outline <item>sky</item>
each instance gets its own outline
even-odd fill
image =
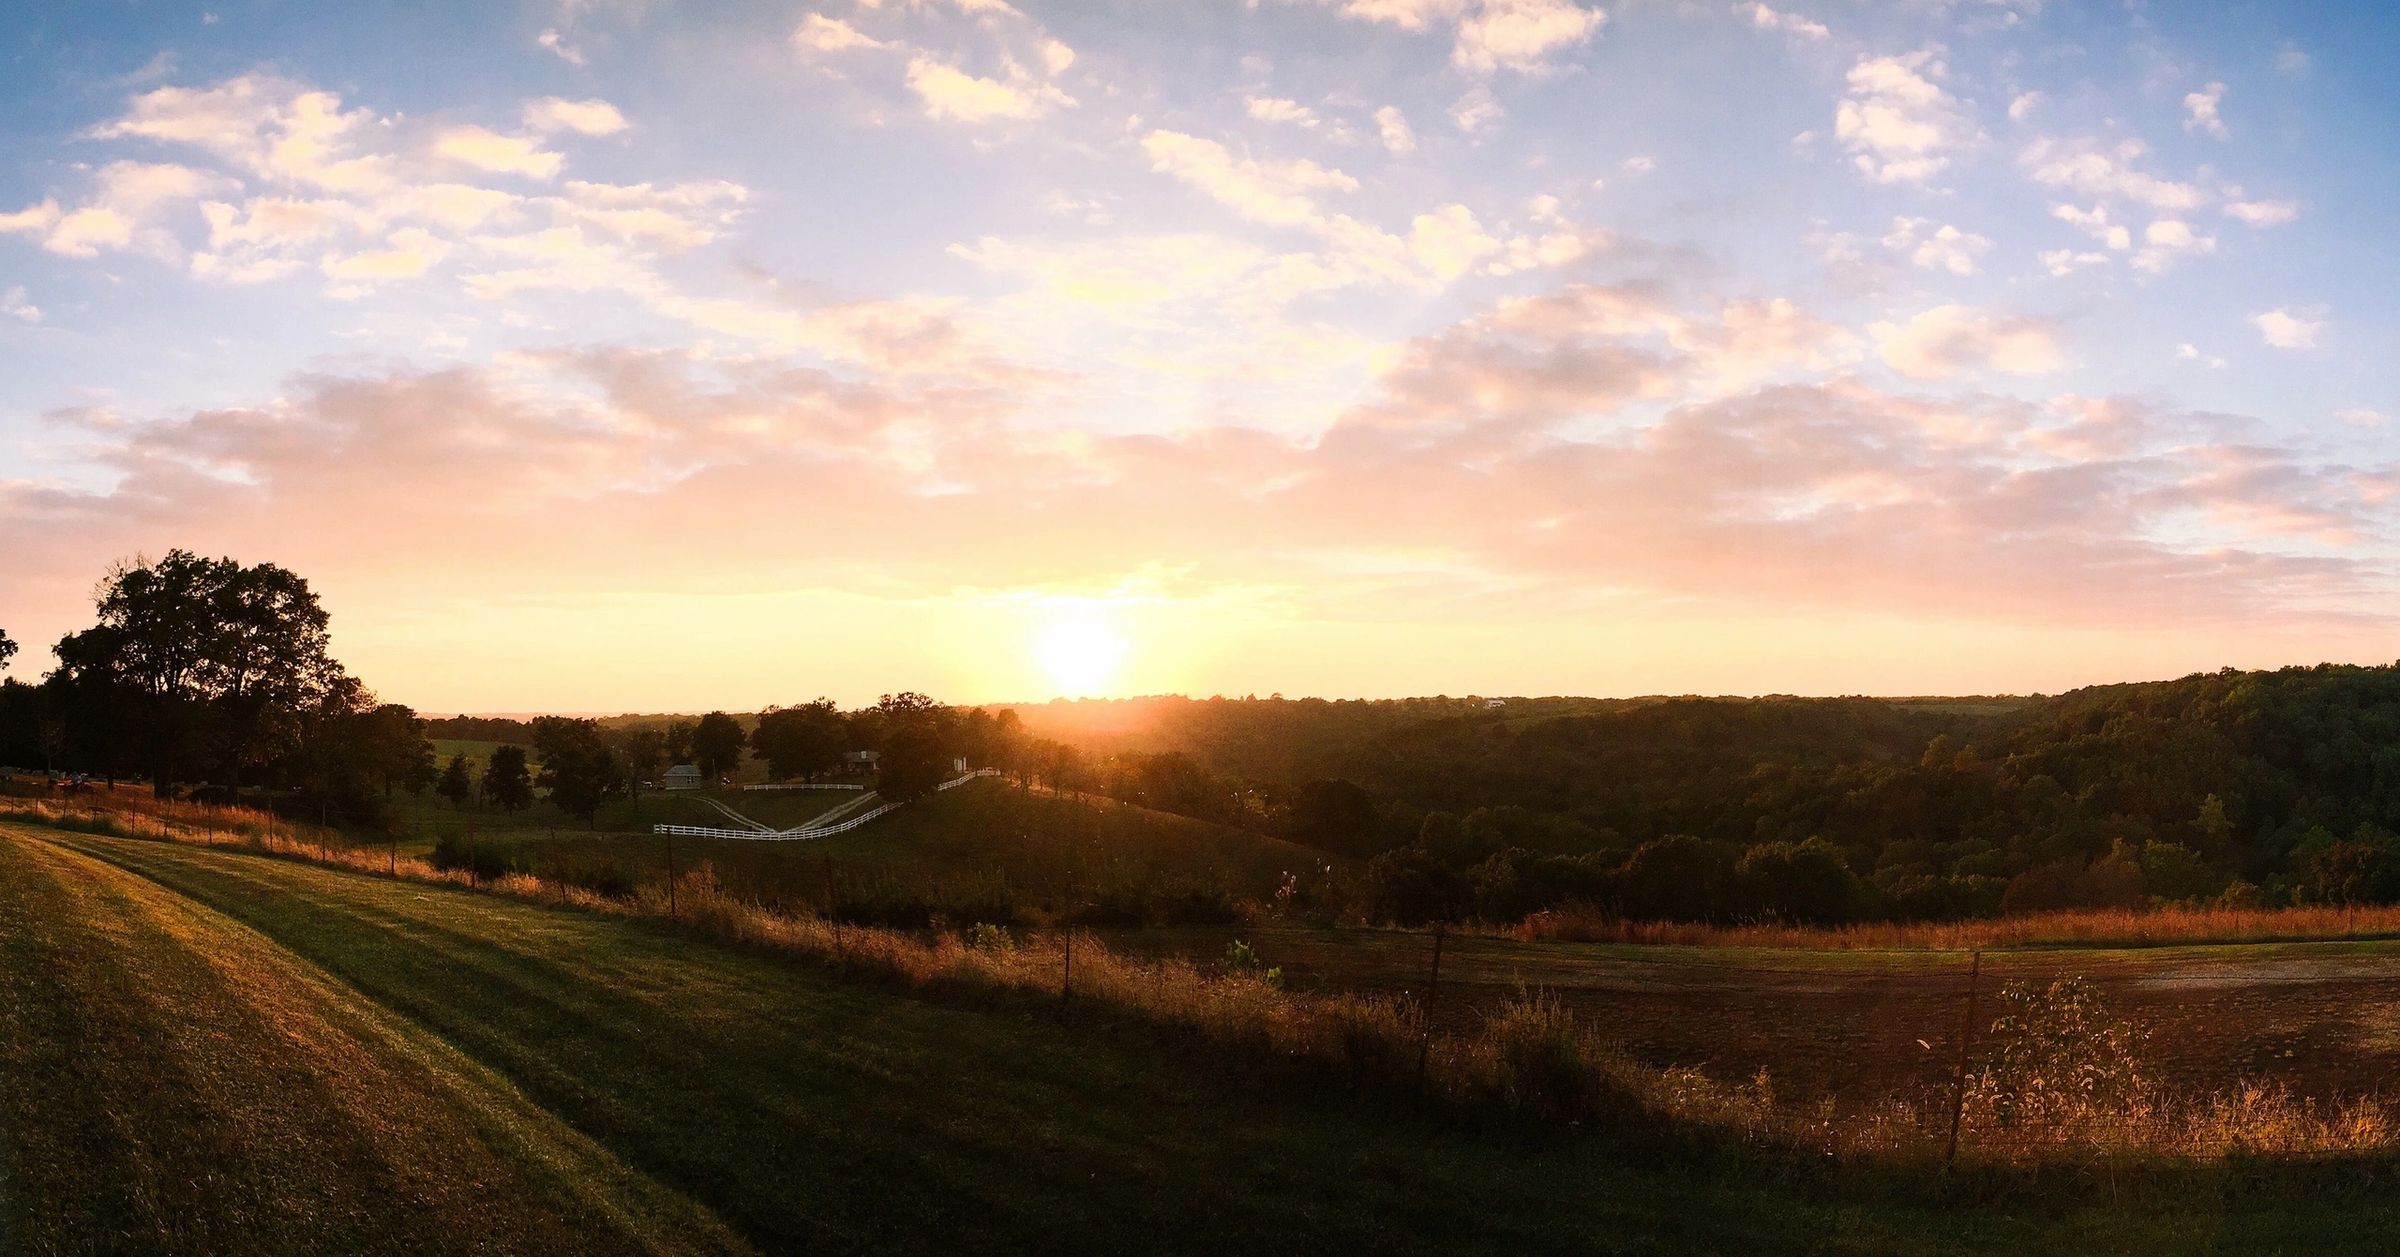
[[[1286,695],[2037,692],[2223,667],[2393,660],[2400,301],[2388,216],[2400,193],[2393,5],[2044,0],[1189,0],[841,0],[828,4],[573,0],[435,4],[92,1],[0,15],[0,618],[25,649],[12,674],[35,679],[113,561],[179,547],[297,570],[332,612],[336,653],[383,697],[431,712],[738,709],[917,688],[954,702],[1162,692]]]

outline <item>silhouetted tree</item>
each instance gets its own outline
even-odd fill
[[[154,563],[136,561],[113,572],[98,592],[96,626],[62,638],[56,649],[63,671],[83,687],[116,690],[132,698],[157,794],[169,793],[181,767],[194,761],[225,771],[238,787],[243,767],[263,762],[288,744],[292,725],[343,677],[328,653],[328,618],[303,579],[275,565],[243,566],[230,559],[207,559],[176,549]]]
[[[530,806],[533,800],[532,781],[528,771],[527,757],[524,749],[514,745],[505,745],[495,749],[485,767],[481,784],[481,793],[486,802],[511,811],[522,810]]]
[[[595,720],[545,716],[533,721],[535,748],[542,765],[537,783],[547,791],[551,802],[566,814],[594,823],[599,805],[622,790],[624,780],[621,762]]]
[[[692,734],[692,754],[706,781],[713,785],[724,775],[731,772],[739,765],[746,739],[738,721],[728,714],[720,711],[709,713],[701,718]]]
[[[436,792],[457,807],[462,807],[473,791],[468,760],[463,754],[453,756],[442,773]]]
[[[654,777],[659,771],[665,751],[665,739],[661,730],[650,727],[635,727],[618,730],[608,736],[623,767],[628,795],[638,799],[644,782]]]
[[[778,781],[804,776],[811,777],[838,766],[848,735],[844,718],[831,700],[822,698],[810,703],[784,708],[770,708],[760,714],[748,742],[753,753],[766,764],[769,777]]]
[[[878,764],[877,793],[894,802],[908,802],[930,795],[949,775],[949,756],[934,730],[916,726],[905,726],[895,730],[887,739]]]

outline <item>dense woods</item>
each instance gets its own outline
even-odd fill
[[[2140,906],[2157,901],[2392,903],[2400,890],[2400,667],[2323,666],[2262,673],[2222,672],[2024,700],[1720,699],[1341,702],[1153,699],[1019,708],[1029,730],[1076,738],[1098,756],[1101,788],[1157,807],[1250,823],[1371,861],[1366,888],[1377,913],[1405,920],[1464,915],[1504,920],[1573,901],[1640,918],[1831,921],[1885,917],[1934,919],[2072,907]]]

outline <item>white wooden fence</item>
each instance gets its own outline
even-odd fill
[[[858,815],[834,824],[813,827],[803,826],[788,830],[732,829],[664,824],[654,824],[654,834],[765,841],[799,841],[830,836],[856,829],[875,819],[904,805],[899,802],[885,802]],[[946,791],[978,778],[996,776],[997,770],[987,768],[971,771],[936,786],[937,791]]]
[[[746,784],[738,787],[745,792],[758,792],[814,790],[863,791],[868,788],[860,784],[818,783],[771,783],[767,784]]]

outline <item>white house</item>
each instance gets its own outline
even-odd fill
[[[705,785],[701,771],[696,765],[682,764],[671,767],[665,772],[663,780],[664,788],[668,790],[691,789],[698,789]]]

